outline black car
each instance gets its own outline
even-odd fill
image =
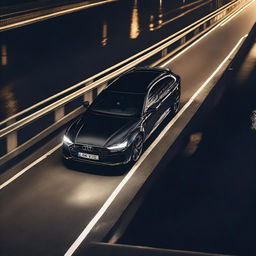
[[[170,70],[162,68],[135,68],[123,74],[116,79],[104,90],[100,94],[81,116],[70,125],[65,134],[63,140],[63,153],[65,159],[105,165],[115,165],[124,164],[137,161],[142,153],[143,144],[146,140],[171,111],[174,115],[178,111],[180,100],[180,77],[171,72]]]

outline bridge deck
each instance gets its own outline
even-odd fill
[[[120,195],[113,201],[108,210],[108,217],[90,224],[92,229],[87,226],[99,211],[104,203],[109,197],[113,191],[124,179],[126,173],[121,174],[112,170],[108,175],[104,169],[104,174],[90,171],[74,170],[67,169],[61,162],[61,151],[59,147],[49,155],[34,165],[24,170],[24,174],[1,189],[0,201],[1,209],[0,217],[1,233],[0,241],[1,245],[1,253],[5,255],[63,255],[86,227],[90,230],[87,240],[100,240],[110,227],[110,223],[122,214],[122,209],[119,205],[128,205],[135,186],[144,182],[144,174],[137,170],[131,178],[124,186]],[[182,107],[184,105],[216,69],[243,36],[248,33],[255,22],[256,5],[255,0],[251,5],[226,24],[218,27],[195,45],[167,65],[182,77]],[[13,170],[18,170],[19,166],[6,173],[2,178],[6,179]],[[25,160],[21,165],[26,166],[30,164],[29,160]],[[49,144],[49,151],[55,145]],[[55,139],[60,140],[61,134]],[[38,151],[33,154],[38,155]]]

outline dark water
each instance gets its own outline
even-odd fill
[[[31,2],[31,0],[2,0],[0,4],[0,6],[9,6],[17,4],[21,4],[29,2]]]
[[[246,83],[237,88],[235,82],[230,83],[230,87],[220,104],[209,120],[204,120],[207,124],[206,128],[192,135],[189,145],[184,152],[168,165],[159,181],[152,188],[128,229],[119,243],[124,243],[182,250],[201,251],[212,253],[221,253],[231,255],[256,256],[255,242],[256,238],[256,159],[255,155],[256,149],[256,108],[255,93],[256,67],[254,61],[254,67]]]
[[[140,51],[177,31],[225,4],[229,0],[182,0],[124,0],[115,2],[78,12],[8,31],[0,33],[1,69],[0,98],[0,120],[12,115],[31,105],[56,93]]]

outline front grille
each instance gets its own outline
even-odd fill
[[[100,157],[104,157],[104,156],[108,155],[109,151],[105,148],[97,147],[89,145],[88,145],[75,144],[70,147],[71,154],[77,156],[77,152],[81,152],[91,154],[96,154],[100,156]]]
[[[130,156],[130,148],[124,152],[112,152],[105,148],[92,146],[90,144],[90,150],[88,147],[84,147],[88,145],[76,144],[72,144],[69,148],[70,153],[72,158],[74,158],[74,160],[88,161],[90,162],[99,163],[114,164],[127,162]],[[83,158],[78,156],[78,152],[97,155],[99,156],[99,160],[89,159]]]

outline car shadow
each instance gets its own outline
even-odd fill
[[[85,163],[81,163],[73,161],[67,161],[64,159],[62,159],[63,165],[67,168],[73,171],[88,173],[97,175],[106,176],[119,176],[123,175],[129,171],[131,167],[131,165],[111,166],[106,166],[96,165]]]

